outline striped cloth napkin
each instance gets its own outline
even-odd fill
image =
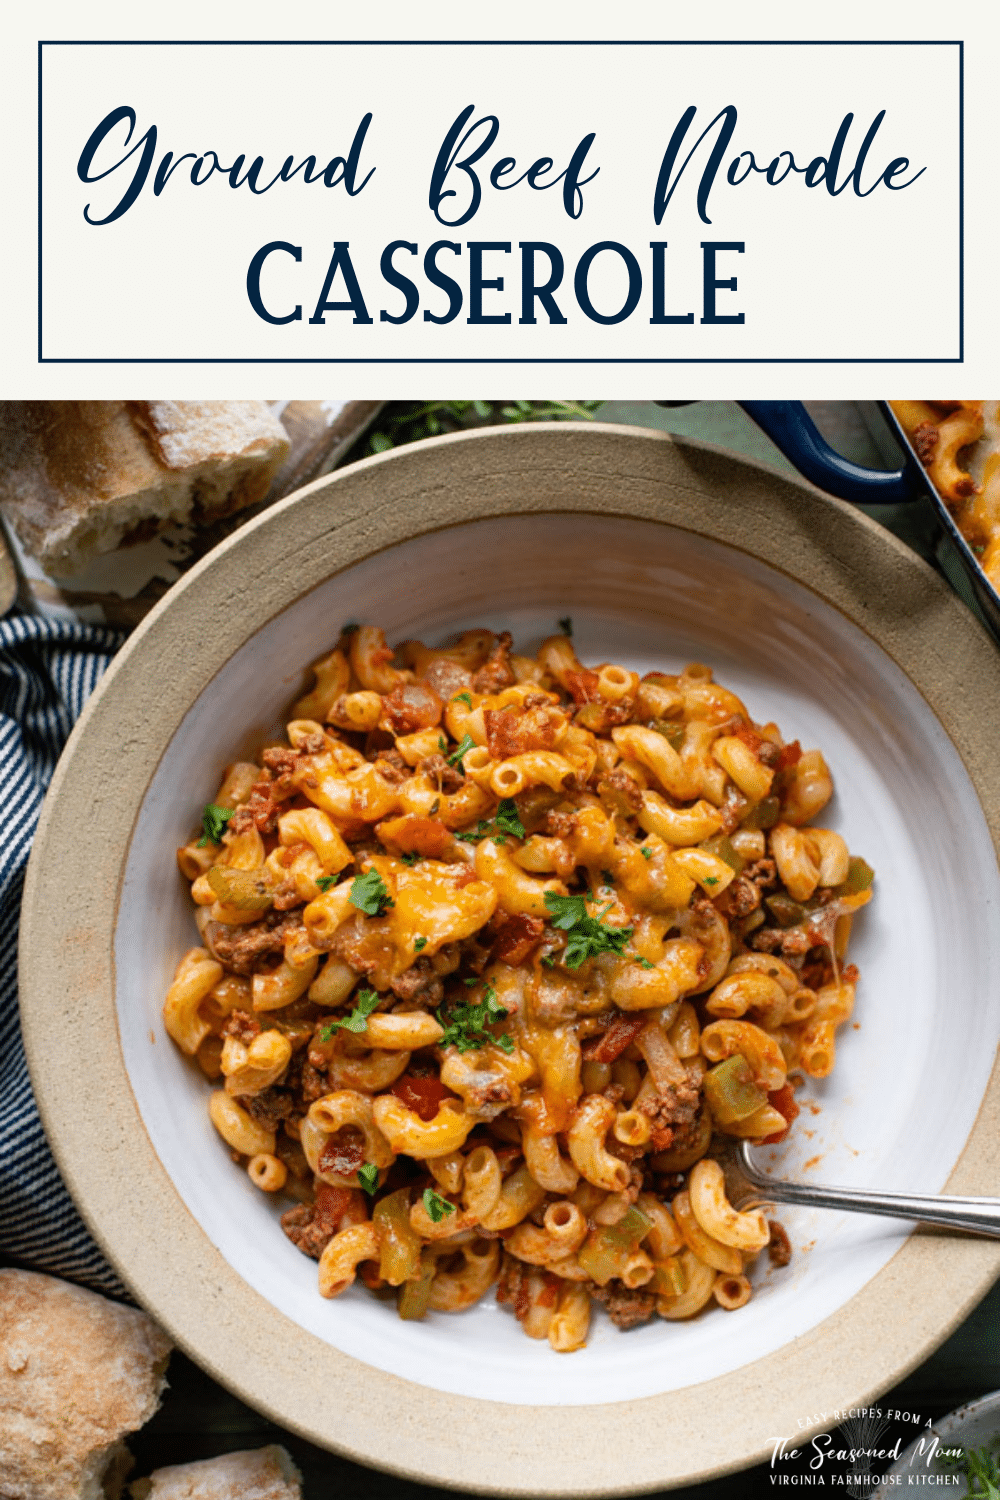
[[[124,637],[117,633],[79,623],[10,613],[0,621],[0,1259],[73,1280],[96,1290],[126,1299],[127,1292],[90,1237],[59,1174],[42,1127],[30,1083],[19,1026],[17,995],[17,933],[23,880],[44,794],[70,729]]]

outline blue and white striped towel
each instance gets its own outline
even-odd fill
[[[0,1258],[79,1282],[93,1289],[124,1298],[128,1294],[87,1232],[62,1181],[42,1129],[29,1078],[19,1026],[17,995],[17,934],[23,879],[43,797],[70,729],[124,637],[119,634],[83,624],[10,613],[0,621]]]

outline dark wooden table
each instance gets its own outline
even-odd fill
[[[415,1500],[449,1493],[373,1471],[327,1453],[282,1430],[229,1394],[182,1354],[174,1354],[170,1370],[170,1390],[158,1415],[129,1443],[137,1461],[136,1474],[146,1474],[158,1466],[189,1461],[271,1442],[284,1442],[304,1473],[306,1500]],[[1000,1386],[1000,1283],[932,1357],[880,1400],[881,1407],[918,1412],[924,1420],[938,1418],[958,1406]],[[707,439],[788,470],[785,461],[733,403],[713,402],[667,411],[649,403],[607,403],[598,419],[657,427]],[[864,403],[809,403],[827,436],[847,455],[872,466],[888,466],[892,455],[880,433],[874,408]],[[701,1486],[668,1492],[673,1496],[696,1495],[702,1500],[728,1500],[772,1492],[767,1464]],[[872,508],[872,513],[927,556],[934,555],[930,514],[917,508]],[[483,1481],[488,1486],[489,1453],[483,1452]],[[804,1410],[808,1411],[808,1392],[803,1392]]]

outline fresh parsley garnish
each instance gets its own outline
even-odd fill
[[[365,1030],[368,1018],[375,1010],[379,1003],[379,995],[375,990],[365,989],[357,993],[355,1008],[346,1018],[332,1021],[320,1031],[320,1040],[329,1041],[337,1029],[343,1029],[358,1034]]]
[[[476,747],[476,742],[471,735],[466,734],[457,748],[447,759],[448,764],[457,766],[458,770],[464,772],[463,759],[466,754]]]
[[[498,1000],[493,986],[488,984],[481,1004],[461,1003],[454,1006],[446,1019],[442,1008],[438,1009],[437,1018],[445,1032],[439,1043],[442,1047],[455,1046],[460,1053],[480,1048],[488,1042],[498,1045],[505,1053],[510,1054],[515,1050],[513,1040],[507,1033],[495,1038],[486,1028],[496,1022],[507,1018],[508,1012]]]
[[[568,616],[558,620],[558,624],[561,632],[568,637],[572,637],[573,631],[573,627],[572,618]]]
[[[613,927],[599,920],[610,908],[610,902],[593,917],[586,912],[586,898],[582,895],[562,896],[552,892],[545,892],[545,904],[551,915],[552,926],[568,932],[569,936],[560,961],[566,968],[577,969],[590,957],[607,952],[622,954],[626,944],[632,935],[632,927]]]
[[[387,908],[391,907],[395,904],[390,898],[386,887],[376,868],[371,868],[363,874],[356,876],[352,883],[349,898],[350,903],[363,913],[370,916],[382,916]]]
[[[520,839],[525,838],[525,830],[519,816],[516,804],[512,798],[505,798],[499,804],[497,812],[493,820],[480,820],[475,831],[460,832],[453,835],[460,841],[477,842],[492,835],[498,843],[503,843],[507,834]]]
[[[417,936],[414,941],[414,953],[420,953],[427,945],[428,939],[424,936]]]
[[[640,852],[644,859],[649,860],[652,858],[652,849],[644,845],[640,846]]]
[[[718,883],[718,877],[709,876],[705,876],[703,880],[704,885],[713,886]]]
[[[472,698],[470,693],[466,691],[453,697],[452,702],[462,702],[466,704],[471,711],[472,707]]]
[[[446,1215],[455,1213],[455,1205],[450,1202],[428,1186],[424,1191],[422,1197],[422,1203],[430,1219],[435,1223],[440,1223]]]
[[[639,956],[635,960],[643,969],[651,970],[655,967],[654,964],[644,957]]]
[[[333,886],[337,883],[337,875],[320,876],[316,880],[316,884],[321,892],[325,893]]]
[[[480,982],[478,975],[471,977],[466,977],[463,982],[467,988],[475,985]]]
[[[505,798],[500,803],[494,821],[494,826],[502,832],[523,839],[525,835],[525,829],[520,819],[516,805],[512,798]]]
[[[198,847],[204,847],[210,842],[214,844],[220,844],[226,825],[233,816],[236,809],[225,808],[210,802],[203,810],[202,817],[203,836],[198,840]]]
[[[490,835],[493,827],[489,821],[480,819],[476,829],[463,832],[457,832],[453,835],[457,840],[469,842],[478,842]]]
[[[418,852],[412,852],[408,853],[404,853],[400,856],[402,863],[411,867],[416,864],[420,856]]]
[[[447,743],[445,739],[442,735],[439,735],[438,744],[439,752],[444,755],[447,749]]]
[[[367,1194],[373,1195],[377,1188],[379,1176],[379,1168],[373,1163],[365,1163],[358,1170],[358,1176],[359,1184]]]

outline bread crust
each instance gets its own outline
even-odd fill
[[[234,1452],[210,1460],[159,1469],[148,1478],[134,1482],[130,1487],[132,1500],[301,1500],[301,1476],[287,1451],[279,1445],[272,1445],[258,1450]]]
[[[55,576],[70,577],[96,557],[132,540],[144,540],[170,522],[209,522],[262,499],[289,450],[286,432],[265,402],[101,401],[0,402],[0,507],[25,547]]]
[[[118,1493],[130,1463],[121,1438],[142,1426],[158,1407],[171,1345],[166,1335],[146,1314],[55,1278],[16,1269],[0,1269],[0,1493],[4,1500],[104,1500],[103,1478],[112,1480],[110,1494]]]

